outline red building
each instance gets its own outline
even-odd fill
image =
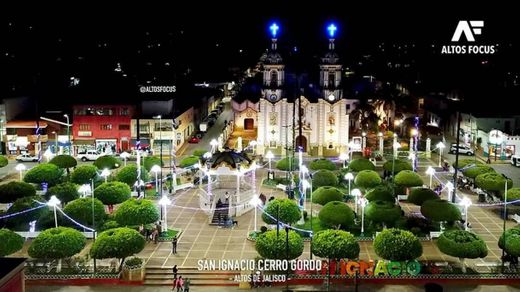
[[[72,134],[74,138],[73,143],[75,153],[94,148],[101,152],[112,153],[126,151],[130,149],[131,130],[131,119],[135,110],[134,106],[128,105],[75,105],[73,108]]]

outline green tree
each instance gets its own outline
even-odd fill
[[[366,190],[373,188],[381,184],[382,180],[378,173],[372,170],[361,170],[356,176],[354,181],[355,185],[362,188]]]
[[[200,159],[200,157],[199,156],[195,156],[191,155],[193,156],[189,156],[182,159],[180,163],[180,167],[184,168],[187,167],[192,166],[198,163]]]
[[[127,200],[131,198],[131,191],[130,187],[126,184],[122,182],[118,182],[114,181],[116,182],[111,182],[103,183],[96,188],[94,192],[96,198],[100,200],[104,205],[113,205],[122,203]]]
[[[375,251],[378,256],[386,260],[395,261],[401,261],[414,260],[422,255],[423,249],[419,239],[411,232],[399,229],[389,228],[391,229],[385,229],[378,234],[374,240],[373,245]]]
[[[361,158],[357,159],[353,159],[348,165],[348,167],[351,171],[358,172],[359,172],[363,170],[375,170],[375,165],[369,160],[365,158]]]
[[[365,208],[365,215],[366,219],[376,223],[381,223],[387,225],[393,226],[397,220],[402,216],[402,209],[393,202],[385,201],[371,201]]]
[[[445,200],[437,199],[435,200],[428,200],[424,202],[421,206],[421,213],[427,218],[433,221],[440,222],[453,222],[462,219],[460,209],[455,205]]]
[[[495,172],[495,171],[492,167],[485,165],[475,165],[477,166],[467,168],[463,170],[463,174],[467,177],[475,179],[478,175],[486,173]]]
[[[461,169],[462,169],[469,165],[480,165],[483,163],[479,161],[474,159],[459,159],[458,164],[458,168]],[[457,168],[457,163],[456,165],[455,162],[451,165],[455,168]]]
[[[286,238],[287,234],[285,230],[280,230],[278,237],[276,230],[271,230],[263,233],[258,236],[255,245],[256,250],[263,258],[270,259],[283,259],[290,260],[298,258],[302,254],[304,246],[303,244],[303,240],[299,234],[295,231],[289,230],[288,250],[289,250],[288,257],[287,254]]]
[[[336,170],[336,165],[331,161],[327,159],[323,158],[319,159],[316,159],[312,161],[309,165],[309,168],[312,170],[319,170],[324,169],[333,171]]]
[[[508,190],[507,195],[507,201],[510,202],[520,200],[520,188],[516,187]],[[518,203],[515,203],[515,205],[518,205]]]
[[[44,163],[37,165],[28,171],[27,172],[24,177],[24,181],[30,183],[40,184],[46,182],[49,186],[53,186],[59,183],[63,174],[62,170],[53,164],[47,163]]]
[[[516,225],[516,227],[506,230],[505,235],[505,245],[504,242],[504,234],[501,235],[498,242],[498,246],[502,249],[504,249],[507,254],[515,257],[519,257],[520,255],[520,227]]]
[[[0,242],[3,244],[0,244],[0,257],[4,257],[12,254],[22,249],[24,242],[24,238],[19,235],[16,233],[8,229],[0,229]]]
[[[409,188],[409,187],[422,186],[423,182],[420,176],[416,173],[412,171],[406,170],[404,170],[395,175],[395,182],[397,185]]]
[[[328,170],[320,170],[315,173],[314,174],[312,180],[313,188],[316,189],[323,186],[337,186],[338,184],[338,179],[337,177],[332,171]]]
[[[206,149],[195,149],[192,154],[194,156],[198,156],[200,158],[207,152],[209,151]]]
[[[502,195],[504,191],[506,183],[506,178],[501,174],[494,172],[490,172],[478,175],[475,179],[476,186],[480,188],[489,192],[493,192],[497,194]],[[507,181],[507,185],[508,189],[513,187],[513,181],[508,178]]]
[[[466,272],[466,267],[464,262],[466,258],[474,259],[479,258],[485,258],[488,254],[488,248],[482,238],[471,232],[462,230],[448,230],[441,234],[437,241],[437,245],[440,251],[447,255],[459,258],[461,265],[463,274]]]
[[[28,223],[32,221],[36,220],[43,214],[46,207],[41,208],[37,209],[23,213],[23,215],[15,216],[10,217],[6,219],[7,224],[13,228],[24,231],[28,229]],[[41,206],[35,201],[42,202],[46,202],[39,196],[35,196],[29,197],[25,197],[17,199],[9,208],[6,213],[8,215],[13,214]]]
[[[47,190],[46,196],[49,198],[53,196],[53,195],[57,197],[62,203],[66,205],[69,202],[78,198],[79,198],[78,187],[76,184],[68,182],[64,182],[52,187]]]
[[[328,228],[348,228],[354,225],[354,221],[355,215],[351,208],[343,202],[336,201],[332,201],[323,206],[320,211],[318,215],[321,225]]]
[[[71,182],[78,184],[78,185],[89,184],[91,183],[91,179],[97,180],[98,176],[97,169],[95,166],[91,165],[81,165],[74,170],[71,175]]]
[[[76,167],[77,165],[77,160],[73,157],[69,155],[57,155],[49,161],[49,163],[54,164],[60,168],[62,169],[66,169],[68,175],[70,172],[70,168]]]
[[[127,165],[117,172],[116,178],[117,180],[126,184],[131,187],[133,187],[137,180],[137,166],[133,164],[131,165]],[[141,168],[141,174],[140,179],[144,181],[148,181],[148,172],[143,168]]]
[[[366,191],[365,198],[369,201],[374,201],[379,200],[393,202],[395,201],[395,197],[392,194],[392,186],[388,184],[381,184],[372,189],[367,192]]]
[[[137,253],[143,250],[145,245],[145,238],[140,233],[133,229],[122,227],[120,228],[115,228],[107,230],[99,234],[98,238],[96,240],[92,245],[90,252],[91,257],[97,259],[117,258],[120,259],[120,269],[121,269],[124,259]]]
[[[315,190],[312,194],[312,202],[317,204],[324,205],[332,201],[343,201],[343,193],[338,189],[334,187],[327,186],[323,186]]]
[[[420,206],[426,201],[439,199],[439,196],[432,190],[428,188],[422,187],[415,187],[417,188],[412,188],[412,189],[409,196],[408,195],[407,201],[414,204],[418,206]]]
[[[115,169],[119,168],[122,164],[121,160],[115,157],[107,155],[105,155],[97,158],[93,164],[95,166],[100,170],[107,169]]]
[[[295,158],[294,159],[291,157],[285,157],[277,162],[276,164],[276,168],[280,170],[287,171],[293,171],[297,169],[298,169],[299,164],[299,160]]]
[[[389,160],[384,163],[383,165],[383,169],[391,173],[393,170],[395,175],[403,170],[407,170],[412,171],[413,167],[410,162],[406,161],[407,160],[396,159],[395,162],[395,168],[393,168],[394,163],[393,160]]]
[[[278,217],[281,222],[288,224],[292,224],[298,221],[301,217],[301,212],[297,204],[293,200],[287,199],[275,199],[267,203],[263,214],[262,215],[262,220],[268,224],[276,224]],[[266,215],[269,214],[270,216]]]
[[[156,222],[159,218],[159,212],[157,208],[152,201],[143,199],[138,200],[131,198],[120,205],[114,214],[114,220],[118,222],[122,226],[138,226],[144,224],[150,224]]]
[[[36,191],[35,187],[31,184],[17,181],[13,181],[6,184],[0,184],[0,203],[10,203],[20,198],[27,197],[31,197],[36,195]]]
[[[0,168],[2,168],[8,165],[8,160],[5,156],[1,156],[0,154]]]
[[[341,230],[332,230],[319,231],[313,238],[312,253],[319,257],[330,259],[358,259],[360,248],[359,244],[353,235],[348,232]]]
[[[158,157],[154,156],[148,156],[144,157],[144,162],[143,160],[144,168],[148,171],[146,172],[150,172],[152,167],[155,165],[164,166],[164,162]]]
[[[93,226],[92,218],[94,213],[94,219],[96,224],[100,225],[106,216],[104,206],[102,202],[98,199],[94,199],[94,205],[91,198],[81,198],[72,201],[66,205],[63,211],[69,216],[80,223],[84,225]],[[94,206],[94,212],[93,208]]]

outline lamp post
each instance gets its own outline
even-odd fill
[[[164,229],[166,232],[168,228],[167,225],[167,206],[171,204],[171,200],[165,195],[163,195],[161,199],[159,201],[159,205],[161,205],[163,211]]]
[[[163,151],[162,128],[162,116],[160,115],[157,116],[153,118],[159,119],[159,131],[160,149],[160,160],[161,166],[162,166],[163,160]],[[160,183],[160,188],[162,191],[162,167],[159,170],[159,171],[161,174],[161,180],[160,182],[156,181],[156,185],[158,183]]]
[[[350,196],[351,193],[351,182],[354,178],[353,174],[349,172],[350,173],[345,174],[344,179],[348,181],[348,190]]]
[[[155,182],[156,190],[156,194],[159,194],[158,176],[158,171],[159,173],[161,169],[159,165],[154,165],[151,169],[151,171],[155,173]]]
[[[416,172],[417,170],[415,164],[416,156],[414,152],[410,152],[408,158],[409,159],[413,162],[412,163],[413,171]]]
[[[397,158],[397,153],[398,155],[397,151],[399,147],[400,149],[400,143],[397,142],[397,138],[398,138],[397,134],[394,133],[393,136],[393,145],[392,143],[393,149],[393,154],[394,158]]]
[[[49,149],[48,147],[44,154],[45,157],[48,163],[52,158],[53,156],[53,154],[50,150],[50,147]]]
[[[443,150],[445,147],[445,146],[443,142],[439,142],[436,146],[439,150],[439,165],[437,166],[441,167],[442,155]]]
[[[394,152],[394,154],[392,160],[392,181],[394,181],[395,165],[395,159],[397,156],[397,152],[401,145],[397,142],[394,142],[393,146]]]
[[[378,133],[379,143],[379,151],[381,155],[383,155],[384,145],[383,133],[381,132]]]
[[[364,156],[366,145],[366,135],[368,135],[364,132],[362,132],[362,150],[363,156]]]
[[[506,230],[507,210],[507,202],[508,188],[508,184],[507,177],[505,181],[504,192],[504,202],[503,221],[503,231],[504,245],[502,249],[502,272],[504,272],[505,268],[505,249],[507,240],[506,235]]]
[[[364,236],[364,208],[366,205],[368,201],[364,198],[361,198],[360,202],[361,208],[362,217],[361,226],[361,236]]]
[[[214,153],[216,152],[218,144],[218,141],[216,139],[212,139],[210,142],[210,144],[212,147],[212,148],[211,152]]]
[[[343,168],[346,168],[346,162],[348,159],[348,154],[346,153],[342,153],[339,155],[339,159],[342,161],[343,165]]]
[[[55,136],[55,154],[58,155],[58,148],[59,150],[58,143],[58,133],[56,131],[52,131],[52,134],[56,135]]]
[[[460,204],[464,207],[465,221],[465,230],[467,231],[469,227],[468,226],[468,211],[469,205],[470,207],[472,203],[470,199],[466,197],[465,197],[461,200]]]
[[[454,187],[453,183],[449,182],[446,183],[446,187],[448,190],[448,201],[452,201],[452,194]]]
[[[252,153],[254,157],[256,155],[255,148],[257,144],[258,143],[254,140],[253,140],[249,142],[249,146],[253,147],[252,148]]]
[[[67,154],[71,155],[71,145],[70,128],[70,122],[68,114],[64,114],[65,119],[66,117],[67,123],[67,134],[68,140],[67,138],[68,144],[67,148],[68,150]]]
[[[110,170],[106,168],[101,172],[101,176],[104,177],[105,181],[105,183],[107,183],[107,179],[110,174]]]
[[[357,216],[358,210],[358,202],[359,198],[362,194],[360,190],[356,188],[352,190],[352,194],[355,198],[355,212]]]
[[[18,172],[19,170],[20,177],[20,181],[22,181],[23,177],[23,171],[26,170],[26,166],[23,164],[17,164],[15,168]]]
[[[127,164],[127,159],[131,156],[128,152],[124,152],[120,154],[120,157],[124,159],[124,166],[128,165]]]
[[[84,184],[80,186],[78,190],[82,195],[82,198],[84,198],[88,195],[87,194],[91,192],[91,188],[90,184]]]
[[[272,170],[272,159],[274,158],[274,154],[270,151],[269,150],[266,154],[266,158],[268,159],[269,170],[268,171],[268,180],[274,179],[274,176]]]
[[[261,205],[262,203],[262,202],[259,197],[255,195],[251,200],[250,204],[251,203],[253,205],[254,209],[254,231],[257,231],[257,207]]]
[[[432,178],[435,173],[435,169],[433,167],[429,166],[426,171],[426,174],[429,175],[430,179],[429,177],[429,187],[431,190],[432,186]]]
[[[49,207],[53,207],[54,215],[55,225],[56,229],[58,227],[57,218],[56,208],[58,204],[62,203],[61,202],[54,194],[47,203],[47,204]]]

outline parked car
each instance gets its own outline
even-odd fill
[[[510,161],[513,166],[515,166],[520,167],[520,155],[512,155]]]
[[[188,140],[188,144],[189,143],[195,144],[200,142],[200,139],[195,136],[193,136]]]
[[[23,155],[18,155],[16,158],[17,161],[22,162],[36,162],[38,161],[38,157],[28,154],[21,154]]]
[[[459,155],[460,154],[464,154],[470,156],[474,155],[474,152],[469,146],[463,145],[452,144],[450,149],[450,153],[455,154],[458,148]]]
[[[200,139],[202,139],[205,134],[206,133],[202,131],[198,131],[193,135],[196,137]]]
[[[97,151],[93,150],[89,150],[87,151],[82,153],[78,153],[78,154],[76,158],[84,162],[87,161],[93,161],[100,157],[101,156]]]

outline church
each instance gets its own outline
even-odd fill
[[[335,50],[334,38],[336,33],[336,25],[332,24],[327,27],[329,39],[328,49],[319,60],[318,68],[306,68],[316,72],[319,68],[319,74],[304,74],[292,72],[288,72],[283,58],[278,49],[277,36],[279,27],[275,23],[270,26],[271,34],[271,48],[260,58],[257,82],[258,102],[251,98],[240,101],[233,100],[235,130],[256,131],[256,154],[263,155],[269,151],[278,155],[286,155],[294,146],[297,152],[300,148],[304,154],[312,156],[337,156],[341,153],[347,153],[350,140],[348,128],[353,124],[349,119],[350,113],[354,110],[357,100],[347,98],[343,91],[343,67]]]

